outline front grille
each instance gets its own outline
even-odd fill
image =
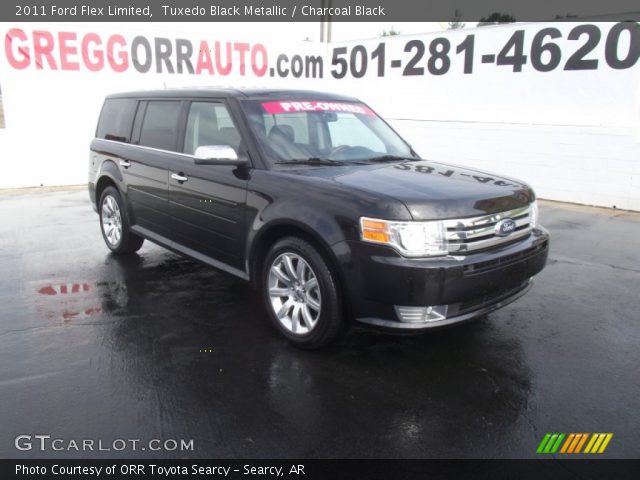
[[[448,253],[453,254],[462,254],[484,250],[507,244],[524,238],[530,235],[532,228],[530,221],[531,215],[531,206],[527,206],[508,211],[476,217],[461,219],[444,220],[448,244]],[[512,233],[506,236],[498,236],[495,232],[496,223],[508,218],[512,219],[516,226]]]

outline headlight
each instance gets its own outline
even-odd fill
[[[360,222],[361,237],[363,241],[391,246],[404,256],[413,257],[440,256],[447,254],[446,229],[443,222],[439,221],[413,222],[402,222],[390,221],[361,217]]]
[[[530,217],[531,227],[534,228],[538,228],[539,226],[539,214],[537,201],[534,201],[534,202],[530,204]]]

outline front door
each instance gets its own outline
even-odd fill
[[[172,225],[172,240],[193,250],[239,270],[244,270],[244,246],[246,234],[244,220],[249,166],[195,165],[193,156],[198,146],[213,145],[225,145],[233,147],[239,157],[247,155],[240,133],[224,101],[194,101],[189,104],[183,143],[183,155],[172,157],[169,167],[169,209]]]

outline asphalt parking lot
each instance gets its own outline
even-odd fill
[[[535,450],[546,432],[612,432],[614,436],[603,458],[638,457],[640,408],[640,253],[640,214],[543,202],[540,217],[552,235],[550,261],[527,296],[480,321],[421,336],[398,337],[357,329],[332,347],[318,352],[297,351],[270,329],[257,296],[245,283],[147,243],[138,255],[123,260],[110,255],[101,238],[96,214],[91,210],[86,190],[17,192],[0,194],[0,378],[1,458],[123,457],[294,458],[474,458],[536,457]],[[193,451],[125,451],[95,452],[16,450],[13,439],[22,434],[111,442],[115,439],[193,439]]]

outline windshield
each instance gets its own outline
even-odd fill
[[[246,100],[241,102],[251,128],[263,148],[263,152],[271,164],[297,164],[301,163],[318,164],[342,164],[364,162],[385,161],[415,157],[409,145],[369,108],[361,103],[324,101],[258,100]]]

